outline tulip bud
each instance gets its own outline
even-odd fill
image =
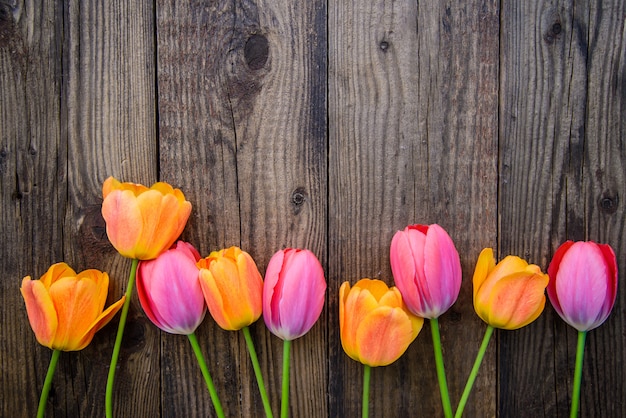
[[[137,292],[142,308],[150,320],[158,327],[164,331],[174,334],[188,335],[193,333],[203,320],[206,312],[206,307],[199,279],[199,270],[196,264],[200,257],[196,249],[190,244],[179,240],[174,247],[166,251],[153,260],[139,262],[137,273]]]
[[[616,258],[612,248],[606,244],[598,244],[592,241],[584,242],[567,241],[558,248],[548,268],[550,279],[547,290],[549,298],[554,308],[564,321],[579,331],[584,332],[595,328],[602,324],[608,317],[616,300],[618,277]]]
[[[279,250],[270,260],[266,272],[263,290],[263,316],[266,325],[271,332],[282,339],[290,341],[300,337],[309,331],[320,316],[323,307],[326,283],[322,266],[313,253],[309,250],[291,249]]]
[[[408,226],[402,231],[398,231],[394,236],[391,243],[390,254],[391,267],[396,286],[400,291],[407,306],[414,314],[423,318],[436,319],[453,305],[457,298],[460,290],[462,277],[460,259],[453,242],[445,230],[435,223],[431,225],[416,225]]]

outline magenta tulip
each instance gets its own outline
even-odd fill
[[[554,308],[564,321],[579,331],[588,331],[601,325],[608,317],[616,300],[618,276],[616,258],[612,248],[606,244],[598,244],[592,241],[584,242],[567,241],[558,248],[548,268],[548,273],[550,280],[547,288],[548,296]]]
[[[323,268],[314,254],[310,250],[296,249],[287,249],[276,252],[270,260],[266,272],[263,290],[263,316],[267,327],[275,335],[286,341],[290,341],[300,337],[308,332],[320,316],[324,304],[326,285]]]
[[[390,254],[391,267],[396,286],[400,291],[406,304],[411,312],[420,317],[431,319],[435,319],[448,310],[457,299],[460,290],[462,276],[459,256],[452,240],[443,228],[436,224],[429,225],[414,225],[408,226],[402,231],[398,231],[394,236],[391,243]]]
[[[140,261],[137,272],[137,291],[142,308],[150,320],[163,331],[174,334],[191,335],[203,320],[206,312],[206,306],[199,279],[199,269],[196,264],[200,257],[196,249],[190,244],[179,240],[175,246],[161,254],[155,260]]]

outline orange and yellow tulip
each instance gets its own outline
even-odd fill
[[[537,265],[529,264],[524,260],[516,256],[508,256],[496,264],[492,248],[485,248],[479,256],[473,278],[473,298],[475,311],[481,319],[494,328],[513,330],[527,325],[539,317],[544,309],[546,300],[545,291],[549,281],[548,275],[543,273]]]
[[[153,259],[166,250],[170,248],[182,232],[191,213],[191,203],[185,200],[184,194],[179,190],[164,182],[157,182],[149,188],[140,184],[128,183],[122,183],[110,176],[103,184],[103,195],[102,214],[106,222],[106,230],[110,241],[119,253],[125,257],[143,260]]]
[[[92,269],[77,273],[65,263],[58,263],[51,266],[45,274],[38,280],[31,280],[30,276],[24,277],[20,290],[24,298],[29,321],[39,343],[54,350],[69,351],[82,350],[91,342],[95,333],[109,322],[121,307],[125,300],[123,297],[103,311],[108,292],[109,278],[107,273]]]
[[[418,335],[423,325],[424,320],[411,313],[406,306],[399,291],[396,287],[389,288],[382,280],[361,279],[352,288],[347,281],[340,286],[339,303],[340,335],[343,348],[347,355],[353,359],[371,367],[388,365],[397,360],[406,350],[410,344]]]
[[[239,330],[254,323],[262,314],[262,303],[263,281],[260,273],[252,257],[246,252],[234,246],[227,249],[212,252],[208,257],[200,260],[197,264],[200,269],[200,284],[210,313],[220,327],[226,330]]]

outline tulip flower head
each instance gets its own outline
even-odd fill
[[[263,280],[254,261],[250,255],[237,247],[232,247],[213,252],[207,257],[199,261],[201,287],[210,313],[220,327],[226,330],[239,330],[253,323],[262,315],[262,304]]]
[[[437,318],[451,307],[457,299],[460,290],[462,276],[461,271],[460,258],[452,240],[444,229],[435,223],[431,225],[411,225],[395,234],[391,242],[390,255],[391,268],[396,285],[400,291],[407,306],[417,316],[432,319]]]
[[[548,275],[541,272],[540,268],[516,256],[508,256],[496,264],[492,248],[485,248],[480,254],[477,262],[473,279],[473,298],[475,311],[481,319],[494,328],[512,330],[520,328],[534,321],[543,312],[545,305],[545,290],[549,280]]]
[[[272,333],[284,340],[290,341],[299,338],[310,330],[319,317],[323,308],[326,285],[322,266],[314,254],[310,250],[290,248],[276,252],[268,263],[263,290],[263,315],[265,324]]]
[[[24,277],[20,290],[24,298],[30,324],[39,343],[54,350],[69,351],[82,350],[91,342],[96,332],[106,325],[123,305],[125,296],[104,310],[108,292],[109,278],[107,273],[92,269],[83,271],[78,274],[65,263],[58,263],[51,266],[45,274],[38,280],[31,280],[30,276]]]
[[[616,300],[618,276],[616,258],[612,248],[606,244],[598,244],[592,241],[584,242],[567,241],[558,248],[548,268],[548,273],[550,280],[547,290],[549,298],[555,310],[564,321],[579,331],[583,332],[591,330],[602,324],[608,317]]]
[[[174,334],[188,335],[193,333],[203,320],[206,312],[206,307],[199,279],[199,270],[196,264],[200,257],[196,249],[190,244],[179,240],[174,247],[166,251],[153,260],[140,261],[137,271],[137,291],[142,308],[150,320],[158,327],[164,331]]]
[[[421,330],[424,320],[411,313],[403,302],[401,294],[396,287],[389,288],[382,280],[361,279],[352,288],[347,281],[341,285],[339,293],[339,315],[341,340],[343,348],[347,355],[353,359],[371,367],[383,366],[393,363],[402,355]]]
[[[171,247],[182,232],[190,215],[191,209],[191,203],[186,201],[182,192],[163,182],[156,183],[149,188],[139,184],[119,182],[111,176],[103,183],[103,194],[102,215],[106,222],[106,230],[110,241],[119,253],[125,257],[146,260],[154,259],[161,253]]]

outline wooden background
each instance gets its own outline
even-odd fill
[[[36,344],[19,291],[22,276],[40,277],[53,262],[66,261],[75,269],[97,268],[111,273],[110,301],[122,296],[130,264],[109,245],[100,213],[102,183],[108,176],[149,185],[160,179],[182,189],[194,208],[183,237],[205,254],[235,244],[252,253],[262,273],[274,251],[289,246],[310,248],[321,258],[328,283],[327,305],[312,331],[292,345],[291,415],[295,417],[360,417],[362,367],[342,352],[338,331],[338,289],[342,281],[370,277],[392,282],[387,248],[395,231],[413,223],[439,223],[450,233],[460,253],[465,278],[458,302],[440,320],[452,403],[457,404],[486,326],[472,311],[470,278],[481,248],[494,247],[499,257],[514,253],[546,269],[556,247],[566,239],[606,241],[616,250],[619,267],[626,268],[625,210],[626,114],[626,5],[624,0],[323,1],[122,0],[44,1],[0,0],[0,265],[0,416],[34,417],[51,351]],[[568,415],[575,353],[575,333],[548,307],[536,322],[518,331],[496,332],[466,409],[467,417],[555,417]],[[148,321],[134,297],[124,339],[115,392],[116,417],[207,417],[214,411],[187,338],[162,333]],[[607,322],[588,336],[583,378],[581,417],[626,417],[626,292],[622,278],[615,307]],[[371,417],[442,416],[429,329],[428,324],[400,361],[372,372]],[[117,317],[84,351],[61,355],[48,404],[48,417],[103,417],[106,376],[116,330]],[[220,330],[208,315],[197,332],[228,417],[262,417],[262,408],[242,334]],[[274,409],[279,411],[282,344],[260,321],[251,328]]]

